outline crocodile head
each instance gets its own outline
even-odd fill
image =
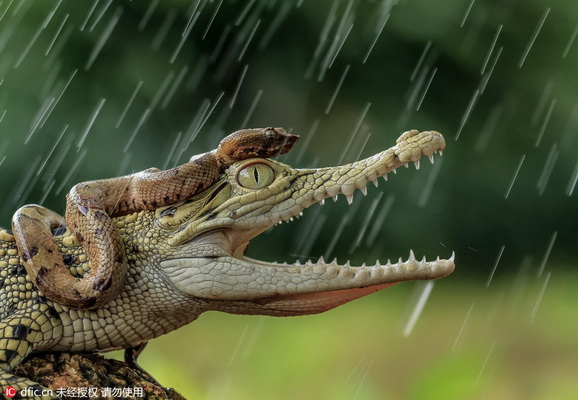
[[[250,240],[272,226],[300,215],[305,208],[341,194],[351,203],[354,191],[364,191],[367,184],[410,162],[418,163],[422,156],[428,156],[433,163],[433,153],[444,150],[445,144],[443,136],[435,131],[421,132],[413,130],[404,133],[393,147],[368,158],[343,166],[313,169],[295,169],[287,165],[267,159],[254,158],[231,165],[216,183],[206,190],[183,202],[155,210],[156,228],[163,230],[170,250],[159,263],[163,272],[179,290],[193,297],[207,299],[212,308],[233,313],[279,315],[301,315],[321,312],[403,281],[441,278],[454,270],[453,258],[432,261],[416,260],[411,251],[408,260],[356,267],[325,262],[322,257],[316,262],[297,263],[292,264],[260,261],[243,256]]]

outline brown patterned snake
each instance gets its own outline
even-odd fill
[[[288,152],[298,139],[298,135],[288,134],[283,128],[265,128],[240,130],[231,134],[223,139],[216,150],[192,157],[188,163],[163,171],[154,168],[122,177],[85,182],[75,185],[67,195],[66,218],[41,206],[29,205],[20,208],[13,217],[12,226],[15,238],[27,271],[35,283],[47,298],[73,308],[95,308],[107,303],[117,295],[124,286],[127,273],[127,258],[124,245],[111,218],[143,210],[150,210],[173,204],[207,188],[217,180],[222,171],[236,162],[250,158],[270,158]],[[66,265],[74,261],[64,258],[53,238],[53,231],[66,225],[81,244],[90,261],[90,269],[80,279],[73,276]]]

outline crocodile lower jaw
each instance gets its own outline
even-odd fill
[[[316,262],[311,261],[290,263],[267,262],[243,256],[232,256],[246,246],[246,240],[241,247],[233,246],[228,239],[232,236],[221,231],[215,231],[197,239],[192,247],[199,256],[187,255],[162,261],[160,265],[163,271],[179,290],[189,295],[214,300],[256,301],[262,304],[281,306],[292,304],[298,308],[304,298],[322,308],[333,307],[404,281],[435,279],[444,277],[454,271],[454,257],[432,261],[416,259],[413,253],[404,261],[382,263],[378,261],[375,265],[351,266],[349,262],[341,265],[334,261],[327,263],[322,257]]]

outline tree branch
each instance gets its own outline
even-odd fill
[[[63,399],[101,398],[120,399],[157,399],[186,400],[183,396],[173,390],[162,387],[148,376],[137,370],[133,369],[127,364],[117,360],[107,359],[97,354],[71,353],[39,353],[28,358],[14,369],[13,373],[18,376],[27,378],[53,390],[54,394]]]

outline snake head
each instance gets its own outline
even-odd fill
[[[299,138],[298,135],[288,133],[282,128],[269,128],[249,129],[245,129],[234,132],[226,137],[220,142],[215,154],[220,166],[225,168],[238,161],[253,158],[272,158],[286,153],[290,151]]]

